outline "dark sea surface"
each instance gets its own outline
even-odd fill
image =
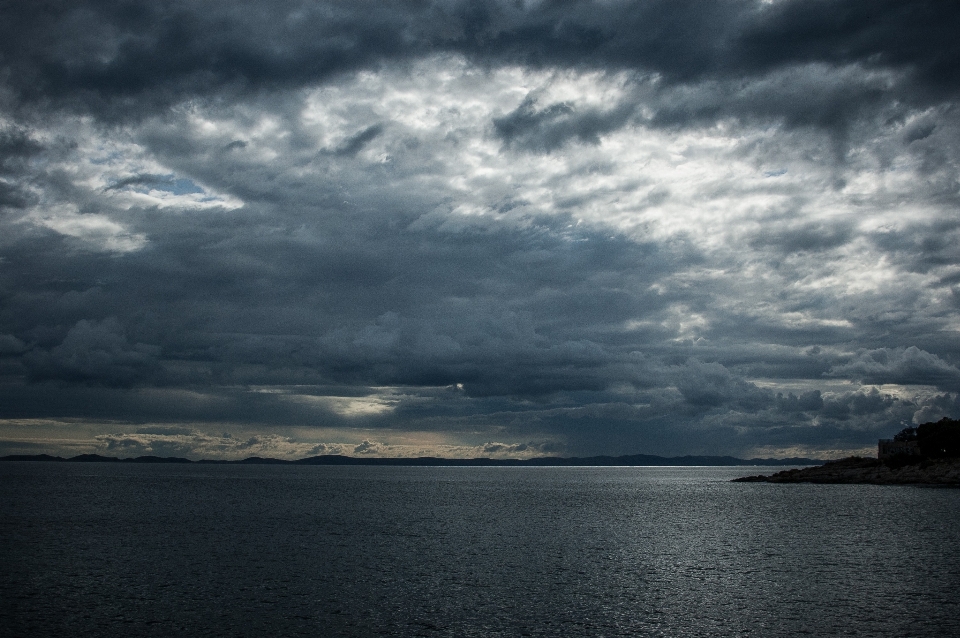
[[[841,636],[960,636],[960,490],[909,486],[749,484],[727,482],[734,477],[779,469],[744,467],[515,468],[226,466],[33,463],[0,463],[0,634],[14,636],[523,636]]]

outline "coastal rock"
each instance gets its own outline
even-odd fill
[[[771,475],[750,476],[734,479],[735,482],[807,483],[858,484],[891,484],[960,485],[960,458],[920,459],[897,458],[882,460],[860,457],[847,458],[828,462],[823,465],[798,469],[785,470]]]

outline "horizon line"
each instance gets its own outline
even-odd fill
[[[64,457],[46,454],[26,455],[9,455],[0,457],[0,461],[70,462],[173,463],[208,464],[338,465],[446,466],[607,466],[611,467],[676,466],[801,465],[816,465],[824,463],[828,460],[802,457],[772,458],[753,458],[747,459],[726,455],[689,455],[666,457],[657,455],[637,454],[615,456],[601,455],[586,457],[567,457],[545,456],[522,459],[499,459],[487,457],[459,458],[431,457],[359,457],[336,454],[320,455],[296,459],[280,459],[269,457],[252,456],[241,459],[205,459],[193,460],[185,457],[145,455],[134,457],[112,457],[93,453]]]

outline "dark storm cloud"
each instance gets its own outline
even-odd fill
[[[750,75],[748,69],[744,69],[745,75],[737,78],[718,76],[695,82],[664,87],[658,97],[656,111],[650,121],[653,126],[677,128],[692,124],[707,124],[724,119],[735,119],[748,122],[780,122],[790,128],[813,127],[844,136],[848,127],[863,117],[890,117],[904,110],[897,102],[906,98],[910,88],[895,89],[887,76],[866,74],[860,68],[836,67],[820,64],[771,69],[764,74]]]
[[[901,262],[913,272],[928,272],[937,267],[957,263],[960,259],[960,220],[944,218],[930,223],[914,223],[899,229],[873,233],[871,237],[878,247],[890,254],[891,258]]]
[[[0,129],[0,209],[7,207],[23,209],[36,198],[18,181],[24,173],[28,161],[42,152],[43,148],[42,144],[32,138],[28,131],[15,127]]]
[[[952,35],[960,24],[960,8],[933,1],[886,0],[878,2],[820,2],[778,2],[766,12],[762,19],[749,26],[740,38],[737,59],[747,66],[765,66],[799,62],[824,62],[836,64],[863,63],[868,66],[906,69],[915,76],[919,85],[935,93],[954,95],[960,86],[960,46]]]
[[[140,343],[130,344],[123,333],[123,328],[116,319],[112,317],[100,322],[82,320],[69,330],[62,343],[49,350],[35,349],[23,356],[31,377],[36,380],[57,379],[114,386],[129,386],[158,368],[157,357],[161,351],[158,347]]]
[[[589,230],[579,234],[583,241],[572,242],[558,233],[563,221],[527,230],[454,235],[350,226],[334,239],[316,235],[316,243],[302,243],[289,236],[258,231],[257,213],[247,220],[249,231],[224,243],[220,223],[234,227],[245,217],[240,213],[212,213],[199,219],[177,219],[178,231],[166,231],[164,244],[121,258],[69,251],[52,260],[56,245],[9,252],[8,290],[25,291],[8,299],[5,322],[37,346],[28,363],[34,377],[99,381],[109,384],[144,380],[151,358],[137,349],[137,342],[161,344],[165,358],[206,364],[257,365],[285,371],[286,382],[340,379],[370,384],[464,384],[470,393],[528,395],[605,384],[582,372],[605,367],[619,356],[584,338],[590,329],[655,312],[664,302],[651,296],[627,294],[619,289],[624,281],[603,281],[626,268],[642,268],[641,278],[653,278],[681,265],[672,254],[661,254],[655,245],[609,240]],[[566,317],[554,328],[544,325],[538,316]],[[229,383],[230,377],[212,368],[210,378]],[[46,281],[43,289],[15,275]],[[564,335],[568,321],[584,326]],[[543,289],[564,290],[563,294],[537,295]],[[86,343],[90,360],[82,359]]]
[[[208,95],[223,91],[243,91],[299,85],[324,79],[410,50],[403,32],[415,16],[371,2],[309,5],[294,2],[268,3],[178,3],[162,4],[118,2],[52,2],[31,6],[8,4],[3,12],[3,56],[12,88],[20,100],[36,104],[48,99],[72,107],[101,109],[103,113],[132,113],[173,103],[191,95]]]
[[[15,174],[23,170],[23,164],[43,150],[43,146],[31,137],[28,131],[16,128],[8,128],[0,132],[0,174],[5,176]]]
[[[678,374],[677,387],[687,402],[694,406],[709,408],[731,403],[748,410],[764,407],[772,402],[769,391],[764,391],[732,373],[719,363],[704,363],[692,358]]]
[[[592,109],[585,112],[578,112],[571,104],[559,103],[538,107],[535,99],[529,97],[513,111],[502,117],[495,118],[493,122],[496,133],[504,142],[506,146],[537,152],[548,152],[561,148],[568,140],[578,140],[585,143],[597,144],[603,134],[621,127],[631,115],[631,109],[621,108],[608,113]]]
[[[365,146],[383,132],[383,125],[379,124],[368,127],[352,136],[345,141],[335,150],[335,154],[341,156],[354,156]]]
[[[799,396],[789,393],[785,396],[781,393],[777,393],[776,400],[777,408],[782,411],[787,412],[795,412],[818,411],[823,407],[824,403],[820,390],[812,390],[814,391],[803,392]]]
[[[636,71],[659,74],[667,83],[695,85],[714,78],[723,84],[711,89],[704,85],[703,95],[738,93],[725,83],[763,77],[776,69],[822,64],[833,68],[860,65],[868,69],[890,69],[906,75],[901,87],[864,89],[859,83],[817,86],[816,76],[782,84],[779,91],[739,92],[739,105],[796,121],[828,124],[856,113],[859,103],[895,98],[935,102],[956,94],[960,51],[953,34],[960,30],[960,10],[948,3],[888,0],[882,2],[816,1],[777,2],[766,6],[741,0],[711,3],[662,0],[642,3],[544,2],[529,7],[495,2],[406,3],[332,2],[311,5],[297,2],[176,3],[82,2],[9,3],[3,11],[0,42],[8,87],[20,105],[52,103],[95,109],[100,113],[137,113],[194,96],[306,85],[391,60],[408,59],[439,51],[461,53],[482,62]],[[707,97],[703,106],[682,108],[691,116],[726,109],[718,97]],[[792,89],[805,99],[790,99]],[[666,119],[682,117],[676,109]]]
[[[769,231],[765,230],[760,231],[751,243],[756,247],[771,246],[786,253],[805,252],[819,252],[836,248],[849,242],[854,236],[850,223],[842,223],[831,225],[806,223],[808,224],[794,225]]]
[[[894,349],[885,348],[861,352],[849,362],[832,368],[828,374],[835,376],[859,378],[866,383],[877,384],[891,383],[906,384],[923,384],[932,385],[944,390],[956,391],[960,384],[960,370],[935,355],[911,345],[911,347]]]

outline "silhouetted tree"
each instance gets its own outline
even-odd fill
[[[902,442],[917,440],[918,436],[917,434],[918,428],[916,427],[906,427],[894,436],[894,440]]]
[[[917,429],[917,438],[921,453],[925,457],[931,458],[960,457],[960,421],[944,418],[937,422],[920,424]]]

